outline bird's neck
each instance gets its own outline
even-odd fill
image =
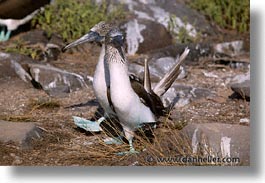
[[[121,92],[129,94],[131,92],[133,92],[129,78],[128,71],[128,66],[126,61],[120,53],[119,50],[111,46],[106,46],[106,54],[105,56],[109,66],[110,81],[110,85],[112,89],[116,92]]]

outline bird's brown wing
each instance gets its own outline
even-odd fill
[[[158,116],[162,116],[166,115],[165,108],[160,98],[154,93],[153,92],[149,93],[146,91],[141,80],[137,78],[133,75],[130,75],[130,77],[131,85],[134,91],[139,97],[142,103],[148,107],[149,107],[152,112],[158,117]]]

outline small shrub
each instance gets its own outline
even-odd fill
[[[250,23],[250,1],[248,0],[197,0],[195,1],[189,1],[189,5],[193,8],[194,8],[204,13],[210,20],[215,22],[220,26],[223,28],[230,29],[234,29],[242,33],[244,32],[248,32],[249,31]]]
[[[44,12],[36,16],[32,21],[32,25],[40,28],[46,31],[49,37],[54,33],[60,34],[65,41],[71,41],[81,36],[87,32],[93,26],[100,21],[112,21],[117,19],[122,20],[125,15],[120,4],[120,6],[114,6],[110,12],[109,10],[106,1],[104,1],[99,5],[95,4],[90,0],[56,0],[54,3],[47,6],[46,7]]]
[[[26,55],[32,58],[32,59],[36,59],[37,56],[39,51],[42,49],[38,47],[33,47],[25,42],[25,41],[18,39],[15,40],[10,44],[5,47],[4,50],[5,52],[12,53],[18,53],[24,55]]]

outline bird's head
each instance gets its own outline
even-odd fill
[[[116,27],[114,28],[113,28],[106,34],[105,38],[105,42],[107,45],[111,45],[117,48],[125,46],[124,45],[124,34]]]
[[[63,52],[78,45],[88,42],[96,42],[101,43],[105,41],[105,37],[106,35],[113,26],[113,24],[107,23],[103,21],[102,21],[100,22],[91,28],[89,32],[77,40],[72,42],[72,43],[67,44],[64,48],[63,46],[62,50]]]
[[[119,28],[115,27],[114,27],[106,34],[105,39],[106,48],[111,47],[117,50],[119,54],[121,59],[115,58],[117,59],[112,59],[115,57],[111,56],[108,60],[110,62],[115,62],[120,61],[121,63],[125,63],[126,61],[124,50],[124,35],[120,30]],[[109,54],[115,54],[115,52],[110,51],[110,53],[107,50],[107,55]]]

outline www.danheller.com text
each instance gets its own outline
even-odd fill
[[[240,163],[240,158],[238,157],[218,157],[209,155],[204,157],[200,156],[184,156],[178,155],[180,156],[166,157],[147,156],[146,156],[145,160],[148,162],[167,163],[186,163],[184,164],[193,163],[211,163],[216,164],[225,163],[223,164],[230,163],[236,163],[234,164]]]

